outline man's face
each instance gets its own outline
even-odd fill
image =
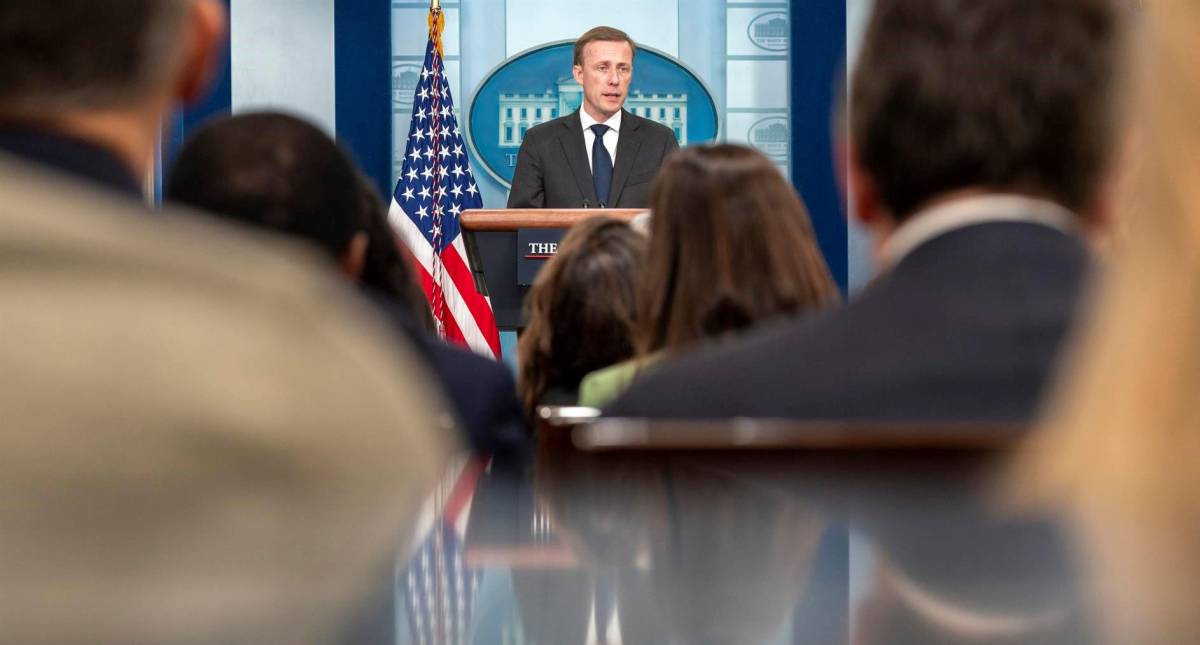
[[[633,51],[629,44],[623,41],[593,41],[585,46],[583,52],[583,64],[574,66],[573,71],[574,79],[582,85],[584,97],[583,108],[594,118],[599,121],[605,121],[621,109],[625,101],[632,75],[632,65]]]

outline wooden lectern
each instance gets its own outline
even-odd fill
[[[540,230],[554,236],[548,230],[566,231],[576,222],[592,217],[602,216],[629,221],[647,209],[476,209],[464,211],[461,216],[461,224],[468,253],[468,260],[479,292],[490,297],[498,327],[502,330],[518,330],[524,326],[523,305],[529,286],[518,279],[518,263],[532,258],[518,247],[518,237],[522,232]],[[540,260],[544,257],[537,255],[531,259]]]

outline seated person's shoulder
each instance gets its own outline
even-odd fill
[[[472,446],[477,453],[508,456],[525,454],[529,450],[531,436],[525,416],[517,397],[517,391],[512,373],[505,364],[465,349],[449,345],[433,337],[425,337],[426,352],[433,370],[437,373],[464,426]]]
[[[663,358],[637,374],[627,390],[603,410],[606,416],[699,418],[722,417],[725,411],[734,411],[737,402],[755,398],[762,387],[773,387],[804,370],[804,360],[800,358],[819,342],[820,333],[817,316],[798,319],[784,319],[738,336],[713,341],[679,355]],[[750,411],[738,409],[739,416]]]
[[[235,298],[256,292],[272,293],[274,303],[298,302],[325,295],[328,290],[345,291],[320,262],[313,262],[309,248],[255,230],[221,222],[186,209],[167,207],[156,213],[109,192],[9,161],[0,161],[0,191],[10,197],[0,204],[0,245],[14,250],[24,245],[37,250],[30,260],[45,264],[54,263],[81,279],[103,279],[106,275],[95,273],[99,266],[139,271],[143,284],[166,283],[207,287],[206,296]]]
[[[141,360],[128,377],[153,391],[168,387],[152,377],[161,369],[171,373],[175,390],[201,392],[213,385],[241,383],[256,394],[304,390],[316,398],[336,399],[351,389],[350,382],[332,377],[350,371],[357,375],[358,400],[373,406],[367,416],[394,408],[383,396],[388,390],[420,380],[420,370],[410,347],[398,341],[376,313],[307,248],[172,208],[153,214],[130,206],[129,200],[0,161],[0,192],[11,197],[0,203],[0,252],[18,254],[27,259],[20,274],[0,274],[0,291],[18,298],[20,293],[38,293],[51,305],[25,307],[22,321],[34,327],[51,318],[55,310],[79,312],[73,319],[40,335],[46,351],[67,352],[62,343],[101,335],[112,342],[80,348],[100,362],[112,361],[112,371]]]
[[[579,394],[579,405],[589,407],[601,407],[611,402],[627,389],[629,385],[641,372],[645,368],[658,358],[656,356],[640,359],[631,359],[587,374],[580,383]]]
[[[430,336],[427,340],[430,359],[441,371],[448,371],[470,380],[480,386],[489,386],[515,392],[514,378],[508,367],[497,361],[480,355],[467,349],[449,345]]]

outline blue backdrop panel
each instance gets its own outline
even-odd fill
[[[387,200],[392,193],[392,118],[391,5],[379,0],[336,0],[334,7],[336,119],[336,128],[339,141],[352,151],[358,162]]]
[[[844,292],[847,286],[847,226],[838,189],[833,158],[834,138],[832,118],[835,94],[844,88],[844,61],[846,49],[846,6],[844,0],[804,1],[792,0],[791,40],[793,44],[791,70],[791,106],[793,147],[792,180],[809,208],[820,245],[835,278]]]

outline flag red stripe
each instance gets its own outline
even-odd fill
[[[471,349],[470,344],[465,335],[460,328],[457,321],[453,315],[446,315],[443,323],[444,331],[446,340],[468,349]]]
[[[410,255],[411,263],[418,276],[428,303],[433,303],[435,296],[440,295],[441,289],[435,286],[431,275]],[[459,327],[457,322],[452,315],[447,315],[444,324],[445,339],[454,344],[470,349],[470,345]]]
[[[460,515],[474,495],[478,481],[486,469],[487,459],[477,456],[472,456],[462,470],[448,497],[444,509],[444,519],[448,524],[456,525]]]
[[[443,264],[448,274],[454,282],[494,355],[499,358],[501,354],[498,332],[493,312],[488,302],[476,289],[472,272],[462,259],[455,247],[451,244],[442,254]]]
[[[460,315],[472,316],[470,330],[477,346],[482,342],[483,347],[473,347],[470,339],[465,340],[466,346],[476,351],[481,351],[485,348],[495,358],[500,359],[498,331],[489,302],[475,290],[474,281],[456,248],[451,246],[455,252],[453,257],[458,259],[456,265],[466,272],[466,281],[450,273],[450,269],[443,258],[443,269],[452,280],[452,297],[442,304],[448,307],[451,318],[456,308]],[[397,234],[414,269],[421,278],[421,286],[431,307],[434,301],[433,280],[422,258],[427,258],[429,262],[433,261],[432,249],[427,246],[421,249],[421,257],[409,244],[426,245],[426,241],[409,218],[398,209],[399,216],[394,222]],[[470,295],[479,300],[474,309],[467,299]],[[457,322],[461,338],[467,338],[461,322]],[[465,282],[467,289],[460,286]],[[398,208],[393,200],[393,208]]]

